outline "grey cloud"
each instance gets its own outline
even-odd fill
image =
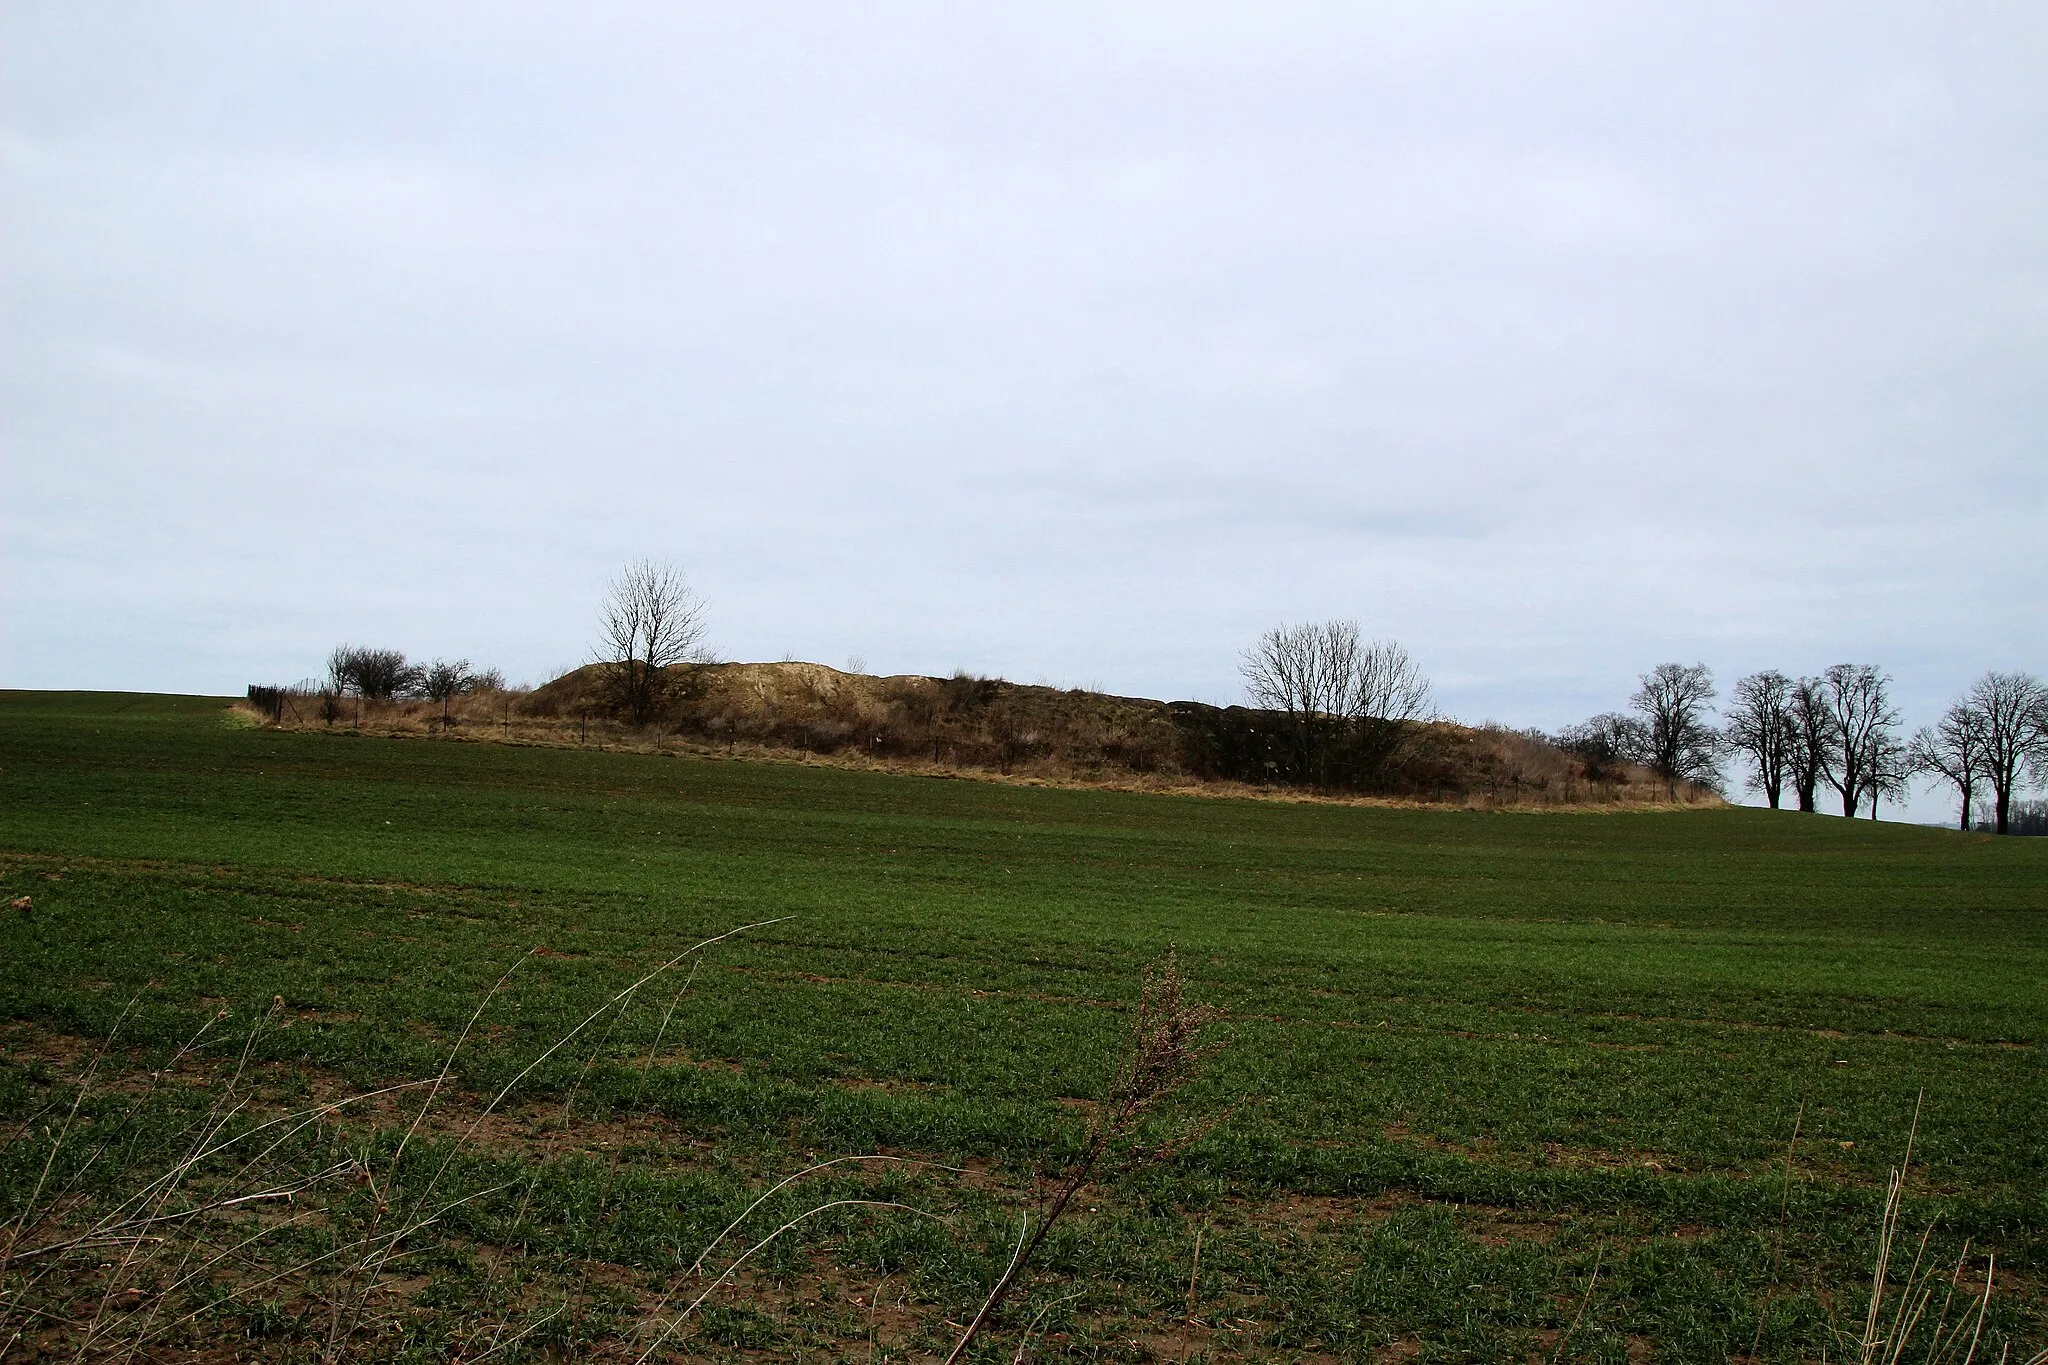
[[[1920,713],[1986,665],[2046,668],[2038,603],[2048,499],[2038,439],[2048,417],[2047,19],[2004,6],[1164,5],[867,8],[98,6],[48,3],[1,12],[0,166],[11,203],[3,346],[5,684],[219,688],[306,671],[341,636],[488,658],[529,676],[582,654],[592,599],[620,559],[649,552],[683,561],[713,600],[718,644],[738,656],[866,657],[888,669],[977,668],[1228,700],[1238,645],[1272,621],[1343,613],[1410,642],[1456,712],[1553,725],[1614,703],[1660,658],[1807,669],[1850,656],[1890,663]]]

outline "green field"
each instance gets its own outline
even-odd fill
[[[353,1151],[373,1176],[318,1185],[231,1259],[128,1243],[1,1286],[19,1350],[150,1338],[151,1350],[309,1358],[344,1337],[352,1355],[637,1358],[655,1308],[714,1234],[765,1184],[818,1158],[873,1152],[929,1158],[970,1172],[839,1167],[776,1199],[749,1229],[829,1197],[893,1198],[946,1219],[848,1205],[777,1241],[661,1348],[684,1358],[904,1360],[948,1343],[1006,1261],[1032,1169],[1064,1158],[1113,1064],[1143,967],[1171,947],[1227,1045],[1159,1123],[1200,1135],[1158,1164],[1123,1169],[1062,1227],[976,1358],[1009,1361],[1034,1314],[1031,1359],[1715,1360],[1762,1359],[1854,1359],[1885,1182],[1919,1111],[1904,1223],[1973,1287],[1994,1253],[1999,1273],[1977,1359],[2019,1361],[2048,1345],[2048,843],[1781,813],[1494,814],[1051,790],[778,764],[264,731],[231,725],[215,699],[0,692],[0,893],[33,905],[0,921],[0,1117],[9,1121],[3,1212],[51,1208],[78,1225],[178,1161],[195,1123],[247,1124],[313,1099],[434,1076],[495,981],[519,964],[454,1062],[458,1090],[392,1166],[417,1091],[330,1115],[275,1156],[314,1168]],[[446,1213],[408,1238],[372,1292],[320,1280],[384,1189],[420,1191],[431,1166]],[[466,1142],[465,1116],[632,980],[710,934],[773,918],[667,974],[552,1054]],[[163,1224],[216,1245],[266,1227],[241,1209]],[[236,1174],[213,1162],[176,1197],[202,1203]],[[113,1039],[73,1122],[76,1079]],[[135,1278],[148,1308],[105,1306]],[[196,1050],[176,1050],[224,1007]]]

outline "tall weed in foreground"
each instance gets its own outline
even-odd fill
[[[1142,1121],[1158,1104],[1192,1079],[1217,1046],[1199,1044],[1199,1033],[1219,1015],[1212,1008],[1189,1001],[1173,953],[1145,971],[1130,1028],[1101,1103],[1095,1111],[1078,1152],[1061,1168],[1039,1171],[1012,1255],[972,1319],[966,1325],[944,1361],[953,1365],[991,1324],[1050,1233],[1083,1191],[1118,1165],[1125,1170],[1164,1160],[1206,1128],[1147,1147],[1138,1142]],[[638,1362],[649,1360],[738,1268],[810,1217],[844,1206],[871,1206],[931,1218],[930,1213],[893,1201],[837,1198],[806,1208],[752,1244],[702,1289],[675,1318],[663,1321]],[[797,1181],[842,1162],[897,1161],[892,1157],[847,1157],[814,1164],[768,1190],[717,1235],[689,1271],[699,1277],[711,1252],[770,1198]],[[1032,1332],[1051,1304],[1026,1325],[1014,1356],[1018,1362],[1026,1357]]]
[[[1902,1276],[1896,1275],[1906,1185],[1918,1128],[1919,1106],[1917,1102],[1900,1165],[1890,1170],[1878,1225],[1871,1288],[1860,1333],[1852,1337],[1857,1365],[1972,1365],[1976,1361],[1994,1289],[1997,1257],[1987,1256],[1980,1285],[1966,1282],[1971,1248],[1966,1241],[1953,1266],[1928,1254],[1935,1226],[1931,1221],[1914,1243],[1908,1236],[1902,1244],[1911,1248],[1912,1259]],[[2048,1349],[2027,1358],[2023,1365],[2048,1364]],[[2000,1365],[2009,1365],[2009,1348],[2000,1352]]]
[[[1054,1227],[1081,1192],[1115,1162],[1132,1167],[1164,1160],[1198,1133],[1147,1148],[1137,1142],[1142,1120],[1155,1106],[1192,1079],[1217,1046],[1199,1044],[1200,1031],[1218,1016],[1214,1009],[1188,1000],[1175,958],[1170,952],[1159,966],[1146,971],[1132,1024],[1102,1105],[1096,1110],[1079,1153],[1063,1169],[1039,1174],[1035,1214],[1022,1219],[1016,1251],[974,1318],[967,1324],[945,1362],[954,1365],[989,1324]],[[1018,1359],[1023,1358],[1028,1341],[1018,1346]]]

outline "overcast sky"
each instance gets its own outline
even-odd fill
[[[2048,6],[1955,4],[1161,5],[119,5],[13,0],[0,10],[0,155],[5,164],[1,685],[224,692],[313,674],[338,640],[473,658],[532,681],[587,658],[604,581],[628,557],[672,559],[704,593],[720,654],[1091,685],[1144,696],[1237,700],[1236,652],[1269,624],[1344,615],[1410,646],[1452,716],[1552,727],[1623,702],[1641,671],[1662,660],[1707,661],[1725,685],[1753,668],[1880,663],[1917,723],[1987,666],[2048,671]]]

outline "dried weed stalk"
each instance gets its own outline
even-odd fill
[[[1024,1218],[1016,1249],[1008,1265],[946,1359],[946,1365],[956,1363],[993,1318],[1054,1227],[1080,1193],[1115,1162],[1130,1170],[1166,1160],[1208,1129],[1199,1129],[1147,1148],[1135,1141],[1143,1119],[1153,1108],[1192,1079],[1222,1044],[1201,1044],[1199,1035],[1221,1012],[1188,999],[1175,954],[1170,951],[1157,966],[1147,968],[1126,1044],[1120,1055],[1104,1101],[1094,1115],[1080,1153],[1061,1171],[1039,1177],[1035,1213]]]
[[[1860,1336],[1855,1340],[1857,1365],[1902,1365],[1909,1360],[1935,1365],[1974,1365],[1996,1280],[1996,1257],[1987,1257],[1980,1290],[1963,1284],[1971,1249],[1966,1241],[1952,1270],[1927,1258],[1932,1225],[1923,1231],[1902,1282],[1894,1289],[1891,1276],[1903,1212],[1905,1190],[1921,1103],[1917,1100],[1901,1164],[1890,1172],[1879,1224],[1871,1291]],[[2029,1357],[2022,1365],[2048,1365],[2048,1349]],[[2009,1365],[2008,1353],[2000,1353],[2001,1365]]]

